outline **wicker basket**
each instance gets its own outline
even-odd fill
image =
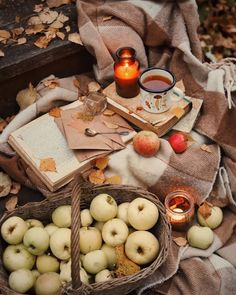
[[[0,225],[9,217],[15,215],[22,217],[23,219],[34,218],[41,220],[45,224],[50,222],[51,214],[54,209],[61,205],[68,204],[72,204],[72,224],[71,228],[72,234],[71,238],[72,278],[72,283],[64,287],[58,294],[83,295],[89,294],[110,295],[127,294],[142,285],[149,275],[155,272],[166,259],[170,245],[170,227],[165,216],[165,211],[163,206],[156,196],[142,189],[134,187],[117,185],[108,185],[94,186],[84,183],[77,183],[73,189],[71,198],[71,194],[51,200],[46,200],[39,203],[30,203],[22,207],[16,209],[2,218]],[[105,193],[109,194],[119,203],[132,200],[138,197],[143,197],[153,202],[159,208],[159,218],[157,224],[152,228],[151,232],[158,238],[160,245],[160,250],[157,258],[149,265],[133,275],[120,278],[115,278],[105,282],[88,285],[83,284],[80,280],[79,261],[79,240],[80,218],[80,209],[89,208],[92,198],[101,193]],[[15,292],[8,287],[8,274],[2,264],[2,260],[0,260],[0,290],[3,294],[10,295],[19,295],[19,293]],[[0,245],[1,254],[6,245],[1,238]]]

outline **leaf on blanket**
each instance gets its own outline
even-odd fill
[[[72,33],[68,35],[68,40],[73,43],[80,44],[78,45],[83,45],[83,44],[80,37],[79,33],[75,32],[76,33]]]
[[[60,118],[61,116],[61,109],[57,107],[54,108],[49,111],[49,115],[55,118]]]
[[[204,144],[200,146],[201,150],[205,151],[209,153],[212,153],[212,151],[209,145]]]
[[[89,175],[89,181],[93,184],[100,184],[104,183],[105,179],[105,178],[104,174],[102,170],[94,170],[96,169],[92,170],[90,174]]]
[[[52,80],[47,80],[43,81],[44,86],[49,88],[52,89],[53,89],[59,86],[59,80],[57,79],[50,79]]]
[[[7,124],[6,120],[0,118],[0,132],[4,131],[3,130],[7,125]]]
[[[210,215],[211,217],[212,209],[212,205],[210,203],[206,202],[202,203],[204,204],[201,204],[198,210],[199,214],[201,214],[204,219],[207,219]]]
[[[114,17],[112,16],[105,16],[107,17],[103,17],[102,20],[104,22],[112,19]]]
[[[21,188],[21,184],[13,181],[12,183],[12,187],[11,188],[10,193],[14,195],[18,194],[18,192],[19,192]]]
[[[71,0],[47,0],[47,4],[49,8],[54,8],[59,7],[63,5],[69,4],[73,1]]]
[[[5,55],[5,54],[0,48],[0,57],[4,57]]]
[[[18,196],[11,196],[7,201],[5,204],[5,208],[9,211],[11,211],[15,209],[17,205],[18,201]]]
[[[186,246],[188,242],[186,238],[182,237],[175,237],[177,238],[173,238],[173,240],[177,245],[181,247],[182,246]]]
[[[112,116],[116,113],[115,112],[109,109],[105,109],[103,113],[103,115],[108,116]]]
[[[79,89],[80,89],[80,81],[78,79],[74,79],[73,82],[74,86]]]
[[[109,157],[105,156],[106,157],[97,158],[95,162],[95,165],[98,169],[103,170],[107,167],[109,161]]]
[[[122,182],[122,178],[120,176],[116,175],[106,178],[105,183],[106,184],[121,184]]]
[[[40,168],[39,166],[40,171],[49,172],[57,172],[56,168],[56,164],[54,159],[52,158],[44,158],[46,159],[41,159],[40,162]]]
[[[107,127],[111,129],[117,129],[119,126],[115,124],[108,122],[104,120],[103,121],[103,122],[106,126]]]

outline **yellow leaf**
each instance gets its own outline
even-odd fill
[[[52,172],[56,172],[57,171],[56,168],[56,164],[54,159],[52,158],[44,158],[46,159],[41,159],[40,162],[40,168],[39,166],[40,171],[48,172],[48,171]]]
[[[178,107],[175,107],[171,109],[171,113],[179,119],[180,118],[184,115],[185,111],[180,107],[176,106]]]
[[[5,208],[9,211],[11,211],[15,209],[18,202],[18,197],[16,196],[12,196],[12,198],[11,196],[5,204]]]
[[[121,184],[122,182],[122,178],[120,176],[116,175],[106,178],[105,183],[106,184]]]
[[[177,238],[173,238],[173,240],[177,245],[181,247],[182,246],[186,246],[188,242],[184,237],[175,237]]]
[[[112,116],[116,113],[114,111],[107,109],[103,112],[103,115],[108,116]]]
[[[101,184],[105,181],[105,177],[103,171],[101,170],[92,170],[90,174],[89,175],[89,181],[93,184]]]
[[[54,108],[49,111],[49,115],[56,118],[60,118],[61,116],[61,112],[60,108],[56,107]]]
[[[98,169],[103,170],[107,167],[109,161],[109,157],[105,156],[106,157],[103,157],[96,159],[95,165]]]

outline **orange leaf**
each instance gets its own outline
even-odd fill
[[[74,81],[73,79],[73,83],[76,88],[80,89],[80,84],[79,80],[75,79]]]
[[[210,203],[206,202],[205,202],[202,204],[201,205],[198,210],[199,214],[201,214],[203,218],[207,219],[210,215],[211,217],[212,209],[212,205]]]
[[[18,198],[17,196],[13,196],[8,199],[8,200],[5,204],[5,208],[9,211],[10,211],[14,210],[18,202]]]
[[[34,45],[40,48],[46,48],[50,42],[51,40],[51,38],[49,38],[46,36],[42,36],[38,38],[34,43]]]
[[[92,170],[92,171],[89,175],[89,181],[94,184],[101,184],[105,181],[105,177],[103,171],[101,170]]]
[[[109,161],[109,157],[105,156],[106,157],[103,157],[96,159],[95,165],[98,169],[103,170],[107,167]]]
[[[105,183],[106,184],[121,184],[122,182],[122,178],[120,176],[116,175],[106,178]]]
[[[187,245],[188,241],[183,237],[175,237],[177,238],[173,238],[173,240],[177,245],[181,247],[182,246],[183,246]]]
[[[56,164],[54,159],[52,158],[44,158],[46,159],[41,159],[40,162],[40,168],[39,166],[40,171],[45,171],[43,172],[51,171],[49,172],[54,172],[58,171],[56,169]]]
[[[108,116],[112,116],[116,113],[114,111],[107,109],[103,112],[103,115]]]
[[[144,109],[143,106],[139,105],[141,106],[137,106],[136,109],[136,111],[142,111]]]
[[[20,191],[21,188],[21,184],[13,181],[12,183],[12,187],[11,188],[10,193],[15,195],[16,194]]]
[[[61,116],[61,112],[60,108],[56,107],[54,108],[49,111],[49,115],[56,118],[60,118]]]

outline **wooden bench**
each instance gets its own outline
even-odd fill
[[[4,45],[0,41],[0,49],[4,51],[5,56],[0,58],[0,117],[4,117],[16,113],[17,109],[15,98],[18,91],[27,87],[30,81],[35,86],[41,79],[51,74],[61,77],[77,74],[91,70],[93,59],[83,46],[71,42],[67,40],[68,33],[65,33],[66,37],[64,40],[57,38],[53,39],[47,48],[40,49],[33,44],[40,35],[26,35],[27,43],[21,45],[11,44]],[[32,16],[36,14],[34,11],[35,4],[43,3],[38,0],[0,0],[0,29],[9,31],[18,27],[27,27],[27,20]],[[70,26],[72,32],[77,32],[77,15],[75,3],[52,9],[69,17],[69,20],[64,24]],[[21,18],[18,24],[16,18]],[[61,31],[65,32],[64,27]]]

